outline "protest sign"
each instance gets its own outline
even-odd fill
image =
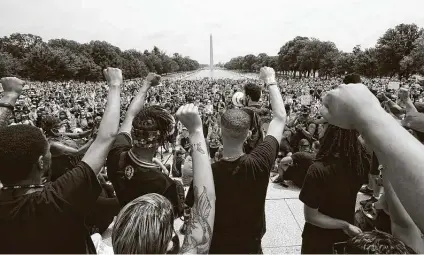
[[[398,90],[400,86],[400,82],[389,82],[387,88],[389,89]]]

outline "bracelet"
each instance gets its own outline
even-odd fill
[[[4,107],[7,108],[13,112],[14,110],[14,106],[9,103],[1,103],[0,101],[0,107]]]

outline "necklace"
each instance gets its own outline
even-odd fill
[[[5,186],[0,189],[5,190],[22,189],[37,188],[41,188],[45,186],[44,184],[34,184],[30,185],[21,185],[9,186]]]
[[[222,160],[229,161],[234,161],[239,158],[243,156],[244,155],[246,154],[244,153],[240,154],[239,156],[227,157],[223,157]]]

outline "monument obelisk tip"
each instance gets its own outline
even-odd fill
[[[211,79],[213,75],[214,64],[213,63],[213,38],[211,33],[210,36],[210,65]]]

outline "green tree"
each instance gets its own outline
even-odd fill
[[[17,76],[21,73],[22,67],[22,66],[19,59],[15,58],[10,54],[6,52],[0,52],[0,77],[13,76]]]
[[[122,63],[123,73],[125,77],[130,79],[135,78],[143,77],[147,75],[148,74],[148,70],[146,66],[143,61],[143,55],[139,52],[135,50],[127,50],[122,53]]]
[[[246,55],[244,58],[242,66],[243,70],[252,72],[253,71],[255,70],[254,64],[256,63],[256,56],[252,54],[248,54],[250,55]]]
[[[14,33],[8,37],[4,37],[0,39],[0,51],[10,53],[14,58],[23,59],[34,47],[45,44],[40,36],[30,34],[26,34]]]
[[[379,39],[376,46],[378,59],[380,66],[380,70],[383,75],[388,75],[392,76],[397,74],[401,77],[410,75],[410,70],[409,66],[410,60],[404,57],[408,56],[416,47],[415,41],[423,35],[423,29],[414,24],[401,24],[393,28],[388,29],[384,35]],[[401,68],[401,60],[403,62]]]
[[[292,40],[288,42],[280,48],[280,50],[278,54],[279,56],[279,62],[281,70],[286,71],[290,71],[292,72],[294,77],[296,76],[296,72],[300,71],[300,63],[298,60],[301,51],[306,45],[309,41],[309,37],[304,37],[298,36]]]
[[[118,47],[114,46],[107,42],[103,41],[91,41],[89,44],[90,55],[94,62],[102,68],[111,67],[121,68],[122,66],[121,50]]]

